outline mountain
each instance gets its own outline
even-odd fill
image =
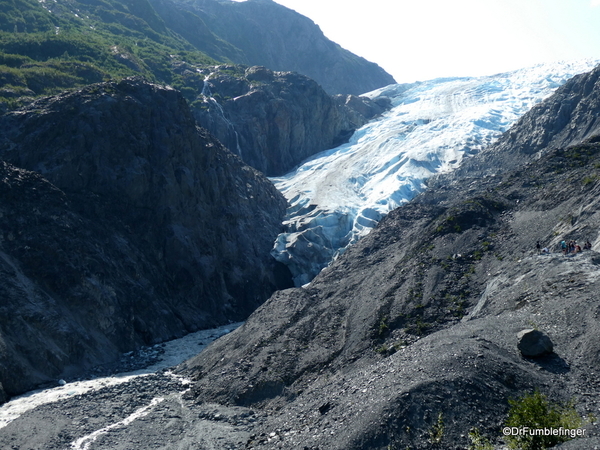
[[[170,85],[182,91],[190,102],[200,95],[202,86],[198,86],[196,68],[231,62],[249,65],[265,65],[274,70],[293,70],[315,77],[333,93],[358,94],[392,83],[394,79],[376,65],[350,53],[328,40],[310,20],[273,2],[251,1],[244,3],[212,0],[199,3],[164,0],[58,0],[51,2],[28,0],[0,0],[0,104],[4,109],[26,104],[32,97],[56,94],[62,90],[129,76],[140,75],[151,81]],[[280,28],[292,24],[303,32],[304,41]],[[213,30],[227,31],[236,30],[231,42],[217,34]],[[296,53],[278,55],[279,52],[297,52],[299,45],[304,46],[302,58]],[[183,73],[177,69],[183,64],[193,67],[191,71]],[[318,56],[318,70],[313,64]]]
[[[184,98],[177,91],[135,79],[92,85],[81,90],[38,100],[25,108],[4,115],[0,121],[0,156],[2,163],[0,230],[2,245],[0,253],[2,301],[0,323],[0,382],[9,397],[56,379],[84,374],[95,366],[117,360],[122,353],[208,327],[244,319],[276,290],[290,285],[289,273],[268,255],[285,210],[286,201],[263,175],[246,165],[206,131],[198,127]]]
[[[206,33],[206,29],[197,25],[181,27],[183,23],[191,25],[191,17],[198,16],[210,32],[241,50],[241,54],[227,54],[233,63],[251,65],[264,66],[277,71],[289,71],[301,73],[315,80],[330,94],[352,94],[357,95],[394,83],[394,78],[377,65],[353,54],[326,38],[318,26],[311,20],[271,0],[250,0],[239,2],[224,0],[174,0],[172,5],[165,6],[164,0],[151,0],[156,9],[162,12],[169,8],[172,19],[167,22],[172,29],[184,36],[191,42],[197,42],[197,35]],[[220,60],[220,55],[198,42],[198,48],[213,58]],[[178,9],[177,13],[172,12],[174,6]]]
[[[3,318],[0,322],[0,366],[1,400],[57,378],[81,375],[95,366],[113,363],[122,353],[206,327],[244,319],[275,290],[291,286],[289,270],[268,254],[279,231],[286,201],[266,178],[242,162],[196,122],[206,126],[243,158],[266,172],[279,175],[315,152],[341,143],[358,127],[387,108],[387,102],[349,95],[329,96],[318,83],[301,74],[230,64],[220,64],[198,48],[219,58],[247,60],[243,52],[208,29],[203,18],[171,2],[95,0],[40,2],[28,0],[0,0],[0,154],[5,173],[3,240],[4,285]],[[261,3],[257,7],[301,24],[311,22],[277,4]],[[327,40],[313,28],[319,47]],[[214,1],[216,8],[234,6]],[[354,57],[342,52],[348,62]],[[247,20],[235,12],[236,20]]]
[[[250,1],[243,4],[231,1],[175,2],[171,0],[73,1],[38,2],[27,0],[0,0],[0,111],[7,111],[27,104],[35,98],[99,82],[140,75],[151,82],[169,85],[182,92],[200,123],[249,164],[270,176],[282,175],[313,154],[345,142],[354,130],[385,110],[388,105],[348,94],[364,92],[393,82],[392,78],[375,65],[356,57],[325,38],[310,20],[273,2]],[[216,33],[235,30],[235,40],[245,44],[242,50]],[[282,25],[302,29],[305,41],[282,30]],[[331,97],[319,83],[331,91],[345,93]],[[290,70],[316,76],[315,81]],[[297,46],[303,46],[304,57],[299,57]],[[318,62],[316,71],[307,66]],[[341,74],[349,80],[340,80]]]
[[[388,214],[373,231],[350,248],[306,286],[277,292],[240,327],[179,368],[196,380],[193,393],[198,404],[217,403],[256,412],[261,419],[251,428],[247,448],[317,449],[466,448],[474,429],[497,447],[502,445],[502,427],[511,399],[536,389],[558,402],[573,399],[581,416],[600,408],[596,373],[600,368],[597,314],[599,310],[600,248],[598,201],[600,190],[600,128],[595,113],[600,95],[600,67],[574,78],[522,117],[498,142],[471,158],[471,164],[501,153],[512,161],[512,166],[494,168],[496,176],[438,175],[433,187]],[[544,356],[524,356],[517,346],[519,331],[533,328],[547,334],[554,344],[553,352]],[[586,437],[563,446],[570,449],[592,449],[599,426],[587,422]],[[562,240],[591,241],[592,249],[566,256],[559,247]],[[519,145],[538,132],[545,137],[534,158]],[[569,114],[559,114],[556,107],[567,97]],[[535,249],[538,240],[550,253]]]
[[[541,65],[508,73],[476,78],[447,78],[409,84],[393,85],[364,95],[376,101],[380,98],[391,99],[392,109],[379,118],[358,129],[347,143],[316,155],[285,176],[274,178],[274,183],[291,203],[284,222],[286,230],[278,236],[273,252],[275,257],[290,268],[297,286],[307,283],[334,258],[370,231],[388,212],[405,203],[425,188],[425,181],[434,174],[452,171],[495,140],[526,112],[573,76],[594,67],[598,61],[582,61]],[[568,94],[545,107],[547,113],[539,116],[552,118],[558,113],[565,121],[570,115],[578,97]],[[547,123],[530,124],[529,140],[542,147],[548,143],[542,136],[551,135]],[[592,129],[597,110],[588,110],[589,118],[582,130]],[[489,171],[506,162],[486,160],[483,166]],[[496,153],[500,155],[509,154],[503,146]],[[508,148],[515,143],[506,138]],[[470,165],[463,172],[472,171]],[[583,130],[580,137],[587,136]]]
[[[185,91],[185,81],[171,69],[173,63],[183,60],[190,64],[212,64],[216,62],[168,29],[146,0],[131,0],[119,2],[113,0],[40,2],[29,0],[1,0],[0,5],[0,98],[5,109],[29,103],[33,97],[55,94],[65,89],[78,87],[110,79],[118,79],[139,74],[150,80],[172,85]]]

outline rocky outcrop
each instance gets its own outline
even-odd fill
[[[358,95],[394,83],[394,79],[379,66],[347,51],[325,37],[320,29],[312,20],[270,0],[250,0],[241,2],[214,0],[197,0],[190,2],[175,0],[167,5],[165,0],[150,0],[158,11],[164,11],[163,18],[169,27],[192,43],[200,50],[219,61],[225,55],[232,63],[263,66],[272,70],[297,72],[316,80],[329,94],[351,94]],[[213,35],[240,50],[243,55],[221,45],[216,45]]]
[[[599,262],[600,139],[597,135],[583,142],[574,134],[567,147],[548,149],[522,169],[475,180],[463,178],[452,184],[449,176],[405,206],[390,212],[374,231],[346,251],[306,287],[277,292],[238,329],[180,368],[197,379],[193,392],[198,402],[211,401],[260,409],[270,415],[246,445],[252,448],[326,449],[467,448],[469,431],[476,428],[498,446],[502,446],[501,425],[508,409],[508,399],[538,389],[557,400],[576,398],[581,414],[598,409],[597,380],[591,375],[600,369],[598,356]],[[532,327],[551,331],[554,353],[534,359],[523,358],[514,338],[519,331]],[[593,250],[565,256],[557,247],[562,239],[590,240]],[[541,255],[534,245],[539,240],[551,253]],[[587,98],[600,98],[598,85]],[[432,434],[441,429],[434,443]]]
[[[268,255],[286,207],[285,200],[265,177],[244,164],[204,130],[198,128],[182,96],[174,90],[131,79],[120,82],[93,85],[82,90],[36,101],[27,108],[4,115],[0,124],[0,155],[12,164],[3,163],[0,187],[2,201],[0,219],[3,312],[0,318],[0,381],[10,396],[44,382],[82,372],[87,367],[113,360],[119,353],[205,327],[245,318],[277,288],[286,286],[285,272]]]
[[[204,79],[202,93],[191,105],[198,122],[212,133],[231,150],[236,153],[248,164],[269,176],[283,175],[307,158],[321,151],[335,147],[347,141],[353,131],[390,107],[383,97],[373,101],[367,97],[341,96],[331,97],[314,81],[302,75],[290,72],[275,72],[263,67],[252,67],[225,65],[203,70]]]

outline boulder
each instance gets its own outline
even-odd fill
[[[523,356],[532,358],[542,356],[553,352],[553,344],[549,337],[541,331],[533,329],[526,329],[521,331],[517,334],[518,342],[517,346]]]

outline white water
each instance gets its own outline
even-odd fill
[[[57,402],[63,399],[82,394],[108,386],[115,385],[126,382],[136,377],[148,375],[163,369],[175,366],[198,354],[211,342],[219,337],[229,333],[242,324],[236,323],[207,330],[202,330],[172,341],[164,343],[164,352],[160,357],[160,361],[146,368],[130,372],[118,374],[113,376],[73,382],[53,388],[33,391],[12,399],[0,407],[0,428],[4,427],[24,413],[38,406],[49,403]]]
[[[150,404],[139,409],[123,420],[101,429],[79,439],[71,444],[71,449],[76,450],[88,450],[92,443],[101,436],[115,429],[128,426],[130,424],[134,421],[150,413],[153,408],[165,399],[162,397],[158,397],[153,399]]]
[[[242,150],[239,143],[239,136],[233,124],[226,116],[224,111],[222,107],[218,102],[213,96],[209,86],[208,81],[212,73],[204,78],[203,87],[201,93],[210,105],[214,105],[218,112],[220,116],[226,124],[227,128],[233,132],[235,136],[236,145],[236,149],[238,156],[242,157]]]
[[[476,78],[447,78],[409,84],[392,85],[364,95],[373,98],[387,95],[392,101],[393,108],[381,117],[357,130],[348,143],[316,155],[289,174],[272,180],[290,203],[284,223],[286,231],[278,236],[272,253],[275,258],[289,267],[298,286],[307,283],[325,266],[349,245],[368,233],[388,212],[411,199],[425,188],[425,180],[434,174],[448,172],[459,166],[463,158],[476,154],[495,140],[525,113],[576,74],[591,70],[599,61],[587,60],[541,65],[508,73]]]

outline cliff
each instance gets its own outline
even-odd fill
[[[374,101],[366,97],[348,96],[330,96],[312,79],[294,72],[275,72],[263,67],[252,67],[221,65],[202,70],[203,80],[202,92],[192,104],[192,110],[199,124],[207,129],[248,164],[269,176],[283,175],[312,155],[346,142],[355,130],[377,115],[385,111],[389,105],[382,99]]]
[[[286,273],[269,255],[287,203],[266,178],[243,163],[197,125],[183,97],[177,91],[130,78],[121,82],[93,85],[76,92],[38,100],[26,108],[5,115],[0,122],[0,157],[10,163],[3,163],[1,234],[3,309],[0,325],[1,338],[0,381],[8,395],[14,395],[47,381],[83,372],[93,366],[113,360],[122,352],[178,336],[191,331],[245,318],[277,288],[287,286]]]

